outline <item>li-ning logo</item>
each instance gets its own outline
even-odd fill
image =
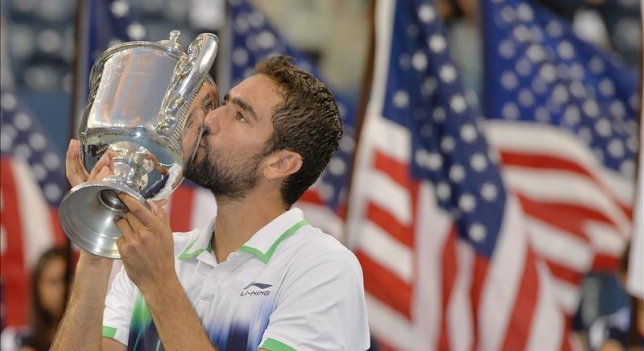
[[[258,295],[268,296],[271,292],[264,290],[272,286],[271,284],[267,284],[255,282],[253,282],[244,287],[242,293],[241,291],[240,296],[260,296]],[[260,290],[247,290],[252,287],[256,287]]]

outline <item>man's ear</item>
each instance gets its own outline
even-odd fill
[[[302,158],[298,153],[287,150],[281,150],[269,156],[268,162],[268,166],[264,168],[264,176],[268,179],[286,178],[292,174],[296,173],[302,167]]]

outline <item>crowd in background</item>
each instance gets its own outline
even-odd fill
[[[641,54],[642,37],[639,0],[539,0],[539,2],[572,24],[576,34],[584,39],[619,55],[622,60],[635,69],[639,70]],[[449,37],[449,45],[454,59],[460,67],[465,85],[481,95],[482,65],[482,45],[479,16],[479,0],[438,0],[440,12],[448,27]]]

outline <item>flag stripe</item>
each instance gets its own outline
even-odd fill
[[[595,156],[587,144],[572,136],[570,132],[564,131],[552,126],[521,122],[488,120],[486,132],[492,144],[496,146],[502,154],[509,152],[522,154],[526,157],[533,157],[533,155],[541,155],[579,164],[578,168],[582,169],[603,184],[602,189],[609,189],[622,206],[628,207],[632,205],[633,187],[632,181],[613,171],[601,167]]]
[[[454,290],[449,303],[448,320],[450,339],[450,343],[453,350],[457,350],[468,351],[472,347],[474,323],[473,314],[473,305],[470,304],[471,300],[471,289],[473,278],[473,274],[475,273],[474,266],[477,254],[470,244],[458,239],[455,243],[458,262],[458,268],[459,272],[454,286]]]
[[[513,329],[513,333],[506,333],[501,351],[525,350],[531,327],[532,318],[526,318],[526,316],[534,316],[536,309],[536,305],[538,298],[539,286],[536,267],[532,262],[535,258],[532,250],[528,249],[525,258],[525,263],[521,282],[515,303],[509,322]]]
[[[473,307],[473,316],[472,321],[473,325],[472,329],[473,335],[473,342],[470,351],[474,351],[479,344],[480,334],[479,336],[480,331],[478,327],[479,319],[479,308],[476,307],[481,305],[482,290],[486,280],[489,267],[489,262],[480,256],[476,256],[473,270],[474,276],[471,291],[471,303]]]
[[[58,226],[57,217],[55,222],[51,222],[52,217],[50,207],[35,177],[29,164],[23,160],[17,158],[11,161],[11,167],[14,173],[14,183],[17,188],[18,196],[17,201],[20,211],[20,218],[22,222],[21,230],[25,246],[21,247],[26,255],[24,256],[27,267],[32,267],[36,265],[39,255],[55,243],[55,234],[54,227]]]
[[[385,303],[400,314],[408,319],[411,319],[411,286],[396,275],[361,251],[357,251],[356,255],[360,261],[363,271],[365,288],[373,297]]]
[[[597,191],[595,187],[586,179],[553,172],[531,172],[530,170],[511,168],[504,174],[510,185],[515,185],[517,192],[536,201],[540,200],[543,204],[550,203],[554,205],[570,206],[574,213],[579,216],[592,215],[590,219],[603,221],[613,226],[623,238],[627,237],[625,232],[630,226],[630,218],[625,216],[619,207],[601,192]],[[543,211],[554,211],[548,206],[543,206]],[[558,208],[557,211],[564,211],[566,208]],[[577,222],[577,227],[583,224]],[[566,212],[558,212],[562,215]],[[516,185],[522,182],[523,185]]]
[[[443,270],[442,261],[447,240],[456,234],[456,228],[452,220],[444,212],[439,211],[435,199],[435,188],[427,182],[419,184],[419,197],[418,214],[417,225],[415,229],[415,244],[414,251],[415,261],[414,300],[413,321],[415,325],[415,335],[417,339],[416,349],[426,346],[430,349],[435,348],[442,332],[442,315],[438,313],[428,313],[428,311],[439,311],[445,299],[442,295],[441,281],[443,276]]]
[[[590,269],[593,258],[593,253],[589,242],[583,238],[576,237],[547,224],[533,217],[529,217],[527,221],[531,230],[531,241],[537,253],[547,253],[546,259],[562,266],[565,266],[577,272],[585,272]]]
[[[18,191],[15,181],[15,175],[10,160],[3,157],[1,163],[3,170],[0,174],[1,182],[1,216],[2,234],[6,243],[2,248],[2,258],[3,264],[1,265],[3,286],[11,286],[3,290],[5,301],[12,302],[3,304],[6,309],[4,317],[4,325],[27,325],[27,316],[24,312],[28,305],[29,287],[28,283],[30,274],[26,266],[23,248],[23,237],[22,218],[20,210]]]
[[[413,333],[414,328],[408,319],[378,299],[373,297],[368,290],[365,295],[367,308],[369,313],[370,326],[372,335],[381,342],[388,346],[391,350],[412,350],[417,349],[415,342],[415,337]]]
[[[553,295],[553,286],[548,278],[549,274],[548,269],[537,260],[536,265],[539,284],[538,299],[535,304],[535,312],[531,326],[531,333],[525,350],[533,351],[550,350],[558,350],[563,340],[568,340],[567,336],[571,330],[565,322],[567,317],[561,312],[556,303],[558,302]]]
[[[456,254],[456,244],[457,236],[455,232],[452,232],[447,238],[443,247],[441,267],[442,267],[442,280],[440,286],[442,290],[441,298],[442,302],[442,309],[440,314],[441,318],[440,338],[438,342],[438,349],[451,350],[451,342],[449,335],[450,327],[448,323],[449,313],[448,307],[450,304],[452,298],[457,274],[459,271],[459,263]]]
[[[583,167],[578,163],[551,155],[521,153],[511,150],[502,150],[500,152],[503,164],[508,167],[529,167],[531,172],[538,172],[538,170],[559,171],[564,171],[571,172],[589,178],[592,183],[590,187],[596,191],[598,190],[602,192],[617,206],[622,210],[624,216],[630,216],[632,210],[630,205],[621,203],[611,191],[590,172]]]
[[[585,218],[585,216],[592,216],[599,220],[608,220],[603,213],[591,210],[583,207],[563,204],[556,202],[537,201],[518,193],[522,206],[526,214],[557,228],[578,239],[584,242],[589,242],[589,238],[585,234],[582,224],[579,220],[571,220],[576,214],[578,218],[573,219]]]
[[[367,205],[367,212],[366,216],[368,219],[388,233],[391,237],[397,240],[401,243],[410,247],[413,247],[414,243],[413,232],[413,228],[401,224],[396,218],[383,208],[372,202]]]
[[[185,232],[190,230],[193,228],[192,223],[192,219],[190,215],[193,211],[194,203],[194,194],[195,188],[190,186],[180,186],[173,192],[168,205],[169,207],[169,215],[170,221],[173,231],[178,232]]]
[[[556,278],[567,282],[571,284],[576,285],[580,284],[585,276],[582,272],[572,269],[565,265],[560,264],[551,260],[546,259],[545,261],[550,271]]]
[[[365,222],[361,231],[362,241],[370,243],[361,249],[372,258],[388,269],[398,275],[398,278],[410,285],[413,281],[413,254],[409,247],[401,244],[396,240],[392,238],[381,228],[369,221]]]

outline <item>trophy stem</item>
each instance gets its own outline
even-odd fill
[[[104,180],[123,184],[129,187],[136,192],[140,192],[142,188],[146,185],[147,181],[144,180],[144,174],[146,173],[143,164],[150,163],[151,160],[130,160],[119,158],[114,158],[114,168],[112,174],[104,179]]]
[[[122,201],[121,201],[113,190],[102,190],[99,194],[99,199],[102,204],[106,207],[112,210],[117,211],[122,211],[125,207]]]

